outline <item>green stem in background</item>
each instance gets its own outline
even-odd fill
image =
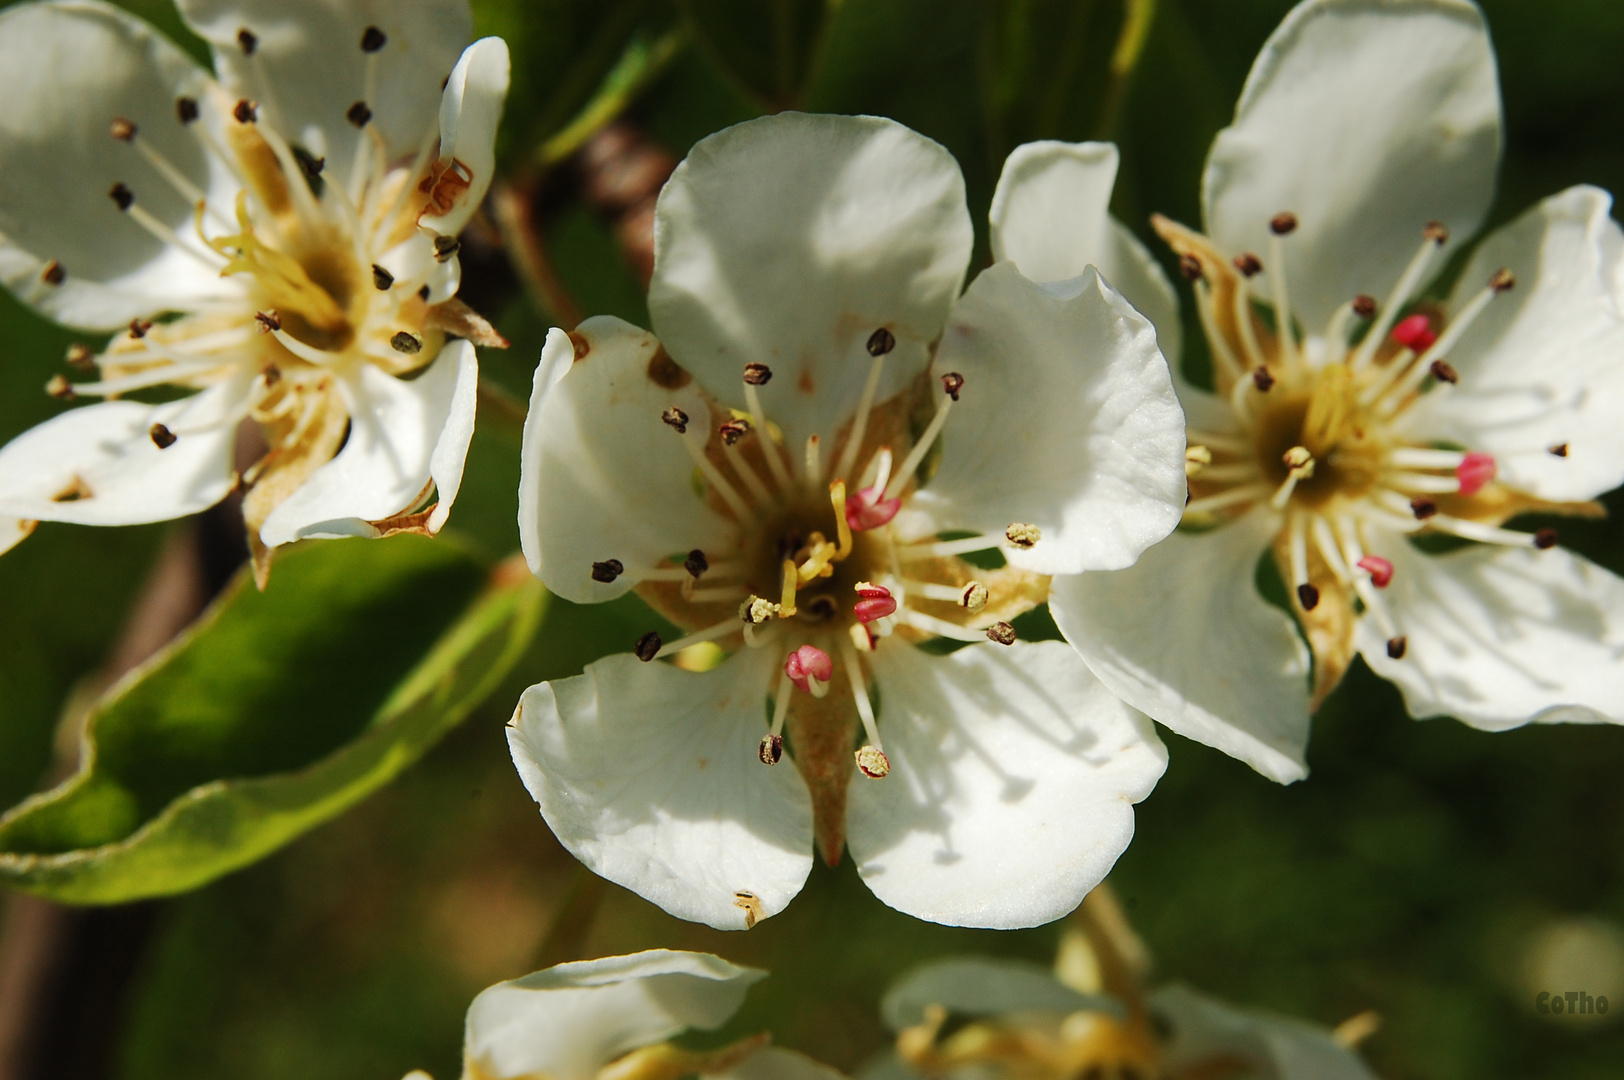
[[[1114,137],[1119,121],[1127,84],[1141,57],[1155,17],[1156,0],[1124,0],[1124,22],[1109,64],[1109,80],[1099,123],[1097,138],[1107,140]]]
[[[569,961],[587,958],[584,949],[601,903],[608,891],[608,882],[577,863],[573,871],[572,880],[541,944],[538,948],[534,966],[539,969]]]
[[[504,442],[516,448],[522,445],[524,424],[527,414],[526,404],[502,387],[482,377],[478,384],[478,422],[483,430],[494,434]]]
[[[612,121],[656,78],[663,73],[688,42],[686,28],[677,28],[666,33],[651,44],[635,38],[628,44],[620,59],[609,72],[593,97],[568,124],[543,142],[536,152],[536,160],[544,168],[553,166],[567,158]]]

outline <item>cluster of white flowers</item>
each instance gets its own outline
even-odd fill
[[[1497,76],[1482,13],[1466,0],[1305,0],[1267,42],[1206,166],[1203,233],[1155,219],[1192,290],[1211,361],[1210,389],[1184,377],[1177,295],[1152,254],[1107,212],[1118,159],[1110,144],[1029,143],[1008,159],[991,208],[992,263],[964,287],[975,235],[959,168],[945,148],[889,119],[787,113],[743,123],[698,142],[658,198],[649,331],[606,317],[548,335],[524,432],[519,533],[531,570],[560,598],[594,604],[634,591],[681,636],[650,632],[580,674],[528,689],[507,731],[515,765],[555,834],[586,866],[686,919],[743,929],[782,910],[809,877],[815,848],[832,864],[849,848],[862,878],[884,903],[926,920],[984,927],[1036,926],[1070,912],[1113,866],[1167,760],[1152,719],[1285,781],[1303,777],[1310,717],[1358,654],[1402,690],[1413,715],[1449,714],[1487,730],[1548,721],[1624,722],[1624,583],[1516,517],[1601,512],[1594,498],[1624,482],[1624,241],[1601,190],[1570,188],[1481,241],[1447,290],[1448,253],[1486,218],[1502,141]],[[439,531],[455,497],[473,425],[477,344],[501,338],[458,298],[457,234],[489,185],[509,58],[499,39],[473,43],[461,0],[419,0],[364,17],[359,5],[179,0],[183,16],[216,50],[212,76],[136,20],[94,0],[56,0],[0,14],[0,277],[21,300],[69,327],[116,331],[104,349],[69,355],[86,380],[52,379],[56,396],[111,399],[65,412],[0,449],[0,550],[44,520],[117,525],[188,515],[240,488],[261,583],[273,548],[301,538]],[[478,1033],[541,998],[631,976],[708,980],[735,1005],[748,972],[662,954],[557,970],[488,991],[470,1014],[471,1076],[536,1073]],[[1019,641],[1019,618],[1048,602],[1065,641]],[[1266,553],[1287,587],[1289,609],[1269,602],[1256,582]],[[112,398],[162,384],[194,392],[156,406]],[[718,1022],[732,1006],[654,1024]],[[618,1054],[649,1032],[603,1036]]]

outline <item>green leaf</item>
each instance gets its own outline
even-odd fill
[[[365,797],[409,766],[494,689],[527,645],[541,614],[546,594],[530,575],[504,565],[488,585],[482,565],[450,543],[407,536],[384,541],[325,541],[300,547],[279,558],[269,589],[259,594],[242,575],[192,629],[110,691],[88,719],[81,771],[58,788],[26,801],[0,820],[0,882],[66,903],[111,903],[182,892],[253,862]]]

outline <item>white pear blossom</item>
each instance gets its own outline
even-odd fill
[[[515,762],[555,834],[587,866],[685,918],[738,929],[777,912],[803,887],[815,842],[832,864],[849,844],[861,876],[885,903],[926,920],[984,926],[1029,926],[1061,916],[1101,879],[1131,838],[1132,804],[1150,792],[1166,761],[1148,721],[1113,697],[1062,642],[1018,643],[1009,620],[1045,599],[1048,575],[1126,566],[1176,524],[1184,498],[1182,418],[1151,327],[1094,273],[1040,287],[1007,263],[990,268],[959,296],[973,240],[960,172],[944,148],[893,122],[874,118],[784,114],[741,124],[700,142],[659,198],[650,306],[656,335],[604,317],[550,337],[538,369],[524,438],[520,530],[529,565],[554,593],[576,603],[607,601],[633,590],[685,632],[669,642],[650,631],[633,650],[526,692],[508,731]],[[703,642],[732,650],[726,661],[702,673],[659,662]],[[961,556],[1000,551],[1008,565],[988,571]]]
[[[215,50],[213,75],[139,19],[96,0],[20,4],[0,14],[0,93],[8,103],[0,134],[0,278],[20,300],[67,327],[117,332],[99,353],[77,346],[67,357],[81,381],[56,376],[47,389],[60,398],[105,398],[42,423],[0,450],[0,551],[23,539],[39,519],[113,526],[169,519],[205,509],[241,484],[257,574],[263,582],[272,548],[303,537],[439,531],[456,495],[474,420],[477,367],[472,341],[499,345],[500,337],[458,300],[457,235],[491,180],[493,139],[508,81],[507,47],[492,37],[466,47],[472,21],[465,0],[423,0],[387,5],[306,0],[178,0],[182,16]],[[234,470],[234,434],[245,419],[264,433],[257,460],[240,475]],[[159,386],[192,392],[159,405],[126,400],[125,395]]]
[[[631,955],[562,964],[485,989],[470,1004],[465,1024],[463,1080],[672,1080],[695,1074],[725,1080],[842,1080],[839,1073],[800,1054],[768,1046],[766,1035],[749,1037],[715,1050],[695,1051],[673,1046],[669,1040],[689,1029],[717,1030],[738,1010],[749,987],[767,974],[757,969],[737,966],[710,954],[653,949]],[[428,1080],[426,1072],[409,1073],[407,1080]]]
[[[1214,392],[1175,379],[1188,420],[1191,497],[1181,530],[1126,570],[1057,581],[1052,607],[1062,630],[1109,688],[1179,733],[1223,750],[1280,782],[1303,777],[1310,716],[1357,653],[1400,688],[1413,716],[1451,715],[1487,731],[1538,721],[1624,721],[1624,581],[1556,544],[1556,532],[1506,529],[1507,520],[1527,512],[1598,515],[1594,498],[1624,481],[1624,329],[1614,288],[1624,260],[1607,193],[1581,185],[1550,198],[1481,241],[1448,291],[1440,280],[1453,249],[1480,225],[1490,205],[1502,134],[1495,64],[1481,12],[1460,0],[1314,0],[1297,6],[1268,41],[1208,162],[1203,193],[1206,236],[1156,218],[1193,286],[1213,365]],[[1178,326],[1173,292],[1147,253],[1106,211],[1117,158],[1109,145],[1035,143],[1012,154],[995,198],[994,251],[1037,278],[1066,278],[1091,261],[1158,325],[1165,348]],[[1271,552],[1309,648],[1286,612],[1263,599],[1254,569]]]
[[[1380,1025],[1373,1013],[1360,1014],[1333,1031],[1292,1018],[1234,1006],[1178,983],[1149,986],[1150,956],[1106,885],[1085,899],[1062,935],[1053,970],[1025,960],[968,956],[932,961],[910,972],[888,991],[882,1003],[884,1021],[897,1035],[895,1049],[859,1072],[859,1080],[1066,1080],[1095,1077],[1122,1080],[1208,1080],[1218,1077],[1267,1077],[1271,1080],[1375,1080],[1352,1047]]]

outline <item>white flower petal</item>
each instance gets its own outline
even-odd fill
[[[439,504],[428,522],[432,531],[442,526],[457,492],[474,423],[478,372],[474,346],[464,340],[449,342],[426,371],[410,381],[397,378],[369,364],[341,382],[351,410],[349,434],[341,451],[271,512],[261,528],[260,539],[270,548],[309,537],[376,536],[379,530],[372,524],[413,509],[432,481],[438,490]]]
[[[1257,511],[1221,527],[1201,533],[1178,532],[1145,553],[1131,569],[1056,579],[1049,603],[1056,622],[1104,684],[1130,704],[1181,735],[1221,750],[1278,782],[1289,782],[1306,777],[1305,752],[1309,734],[1309,654],[1288,614],[1266,603],[1254,584],[1257,560],[1269,547],[1277,524],[1272,514]]]
[[[625,593],[665,557],[697,548],[714,552],[729,542],[731,524],[708,507],[694,486],[695,465],[681,445],[680,436],[660,419],[666,408],[679,407],[702,432],[710,412],[696,383],[669,388],[651,376],[651,363],[661,358],[654,336],[612,317],[596,317],[581,324],[573,335],[588,348],[578,362],[564,352],[571,339],[550,335],[534,385],[521,456],[521,539],[531,569],[554,593],[576,603],[599,602]],[[593,563],[612,559],[621,561],[626,571],[609,584],[591,579]]]
[[[793,766],[765,767],[757,757],[757,744],[766,730],[765,702],[780,654],[766,648],[738,653],[713,670],[698,675],[661,662],[644,663],[629,654],[614,655],[589,665],[583,675],[530,687],[507,731],[514,762],[547,822],[564,846],[592,871],[634,891],[674,915],[722,929],[744,929],[747,923],[741,892],[755,895],[761,918],[776,914],[799,892],[811,868],[812,816],[808,789]]]
[[[457,196],[446,215],[423,215],[422,223],[445,235],[458,233],[484,197],[495,171],[494,145],[509,84],[510,60],[507,45],[501,38],[486,37],[469,46],[458,61],[446,85],[440,108],[440,159],[452,158],[467,173],[461,177],[469,182],[468,188]]]
[[[367,99],[367,64],[376,63],[376,91],[367,103],[390,160],[410,156],[433,131],[443,83],[471,36],[472,22],[467,0],[393,0],[389,3],[348,3],[335,0],[177,0],[177,6],[192,29],[213,46],[218,74],[230,94],[258,101],[263,122],[274,124],[285,137],[328,159],[333,175],[349,180],[361,134],[345,115],[353,104]],[[374,25],[386,35],[385,45],[370,56],[360,48],[364,32]],[[238,34],[246,29],[258,39],[252,57],[244,54]]]
[[[1419,718],[1447,714],[1483,730],[1504,730],[1532,722],[1624,722],[1624,580],[1569,551],[1475,546],[1435,557],[1421,553],[1397,535],[1379,549],[1394,565],[1394,576],[1383,597],[1408,646],[1402,660],[1387,657],[1384,637],[1371,618],[1359,620],[1357,644],[1372,669],[1401,687],[1409,712]]]
[[[1166,766],[1166,753],[1148,721],[1109,692],[1066,645],[1056,642],[972,646],[946,656],[931,656],[898,641],[871,654],[881,708],[878,725],[892,769],[884,780],[854,779],[849,793],[848,842],[862,878],[883,902],[912,916],[950,925],[1007,928],[1038,926],[1068,913],[1101,881],[1132,838],[1133,804],[1147,796]]]
[[[1165,1067],[1176,1072],[1214,1060],[1231,1061],[1237,1058],[1274,1080],[1376,1080],[1375,1075],[1353,1051],[1334,1041],[1330,1031],[1301,1021],[1257,1010],[1241,1009],[1176,983],[1154,991],[1150,996],[1151,1011],[1168,1022],[1172,1032],[1166,1047]]]
[[[1248,77],[1232,125],[1219,133],[1209,156],[1202,193],[1207,231],[1227,253],[1254,252],[1263,258],[1266,275],[1254,284],[1269,298],[1269,221],[1280,211],[1296,213],[1299,227],[1283,243],[1292,310],[1304,326],[1317,333],[1337,307],[1361,293],[1384,297],[1422,242],[1422,226],[1439,219],[1462,240],[1477,229],[1490,205],[1501,142],[1500,104],[1494,60],[1482,14],[1475,5],[1457,0],[1310,0],[1295,7],[1265,45]]]
[[[844,1080],[844,1075],[837,1070],[802,1054],[782,1048],[769,1046],[755,1052],[731,1068],[713,1075],[718,1080]]]
[[[749,987],[767,973],[734,965],[711,954],[653,949],[636,954],[563,964],[487,988],[470,1003],[465,1024],[465,1055],[488,1080],[516,1080],[544,1075],[552,1080],[591,1080],[603,1065],[632,1050],[665,1040],[690,1028],[715,1030],[737,1011]]]
[[[1109,215],[1108,207],[1118,168],[1118,150],[1112,143],[1040,141],[1021,145],[1007,157],[990,207],[991,243],[994,260],[1012,260],[1026,277],[1039,282],[1068,280],[1080,276],[1090,264],[1153,324],[1162,352],[1175,364],[1180,355],[1182,333],[1177,296],[1158,263],[1133,233]]]
[[[157,406],[128,401],[103,402],[72,409],[23,433],[0,450],[0,517],[71,522],[90,525],[131,525],[166,520],[206,510],[233,488],[232,452],[236,422],[247,409],[247,379],[238,377],[189,397]],[[154,424],[163,423],[179,436],[167,449],[159,449],[149,434]],[[77,490],[78,498],[65,498]]]
[[[1059,982],[1050,970],[1030,961],[1008,958],[968,956],[937,960],[913,969],[886,992],[880,1007],[886,1024],[893,1032],[925,1022],[927,1007],[940,1004],[954,1014],[971,1017],[1034,1012],[1070,1013],[1086,1009],[1110,1008],[1114,1003],[1103,997],[1082,994]]]
[[[208,76],[197,64],[141,20],[103,3],[17,5],[0,14],[0,98],[7,102],[0,128],[0,279],[18,298],[58,322],[85,329],[110,329],[165,310],[183,310],[208,297],[236,294],[241,288],[191,256],[147,233],[108,197],[114,183],[126,183],[142,209],[189,235],[191,207],[131,145],[110,137],[109,126],[116,117],[138,124],[138,139],[160,152],[200,189],[211,189],[210,164],[200,141],[175,116],[175,97],[194,92]],[[53,260],[65,276],[53,287],[43,277]]]
[[[35,522],[27,519],[0,516],[0,554],[3,554],[32,534]]]
[[[1496,455],[1499,479],[1510,486],[1550,500],[1588,500],[1624,482],[1624,323],[1615,304],[1612,280],[1622,233],[1609,216],[1611,196],[1597,188],[1578,186],[1548,199],[1483,241],[1461,277],[1450,309],[1457,311],[1502,267],[1516,275],[1516,288],[1493,299],[1448,357],[1461,376],[1458,385],[1425,394],[1405,418],[1405,430],[1426,440],[1447,440]],[[1565,458],[1549,453],[1560,443],[1569,447]]]
[[[1073,281],[1037,285],[1006,261],[982,272],[955,308],[934,367],[937,372],[959,371],[966,383],[943,431],[940,465],[913,505],[932,514],[942,529],[966,528],[997,536],[1014,521],[1038,525],[1043,537],[1032,549],[1007,553],[1014,566],[1057,575],[1126,566],[1177,526],[1186,500],[1184,419],[1151,326],[1091,270]]]
[[[881,400],[900,389],[924,367],[962,282],[974,239],[960,170],[945,148],[888,119],[783,113],[735,125],[698,143],[664,186],[657,206],[655,267],[648,297],[653,326],[674,357],[718,398],[741,408],[743,365],[755,361],[771,366],[775,378],[760,390],[763,407],[797,451],[811,433],[829,442],[854,411],[871,364],[865,345],[876,328],[888,328],[897,340],[880,385]]]

